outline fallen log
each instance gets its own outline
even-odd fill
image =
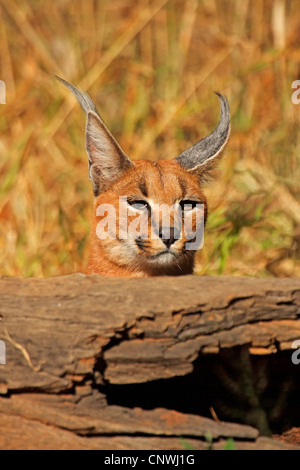
[[[296,377],[290,387],[285,386],[298,369],[291,361],[293,341],[300,339],[300,279],[265,279],[191,276],[142,279],[113,279],[75,274],[68,276],[44,279],[1,278],[0,283],[0,338],[6,346],[5,365],[0,365],[0,423],[1,429],[0,448],[86,448],[125,449],[182,448],[186,439],[194,449],[206,448],[208,439],[217,448],[223,448],[228,438],[234,438],[237,448],[284,448],[288,445],[258,435],[271,433],[270,424],[283,422],[282,430],[297,423],[298,414],[286,409],[287,394],[299,391]],[[244,409],[238,414],[236,423],[223,423],[223,416],[235,421],[223,402],[215,413],[215,407],[230,390]],[[276,389],[272,407],[264,408],[262,397],[268,404]],[[32,438],[26,438],[27,426]],[[282,384],[276,388],[276,379]]]

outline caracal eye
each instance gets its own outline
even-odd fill
[[[148,202],[141,200],[136,200],[128,199],[127,201],[129,205],[135,209],[136,210],[140,211],[149,210],[150,208],[150,204],[149,206]]]
[[[188,212],[186,211],[191,211],[196,207],[199,202],[200,201],[188,200],[182,200],[180,203],[181,208],[182,210]]]

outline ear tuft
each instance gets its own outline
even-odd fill
[[[94,191],[95,196],[104,191],[114,182],[120,177],[122,173],[135,165],[123,151],[108,129],[99,115],[92,111],[89,111],[87,115],[86,134],[86,149],[89,157],[90,177],[93,183]]]
[[[86,148],[89,159],[89,176],[93,184],[94,195],[97,196],[104,191],[120,177],[123,172],[135,165],[123,151],[106,126],[99,114],[91,98],[88,94],[77,89],[75,86],[56,76],[56,78],[66,86],[76,97],[87,116],[86,129]]]
[[[228,140],[230,133],[230,112],[227,99],[219,93],[216,93],[220,100],[221,106],[221,114],[220,121],[216,129],[211,134],[194,145],[185,151],[174,160],[181,165],[184,169],[190,172],[195,172],[202,179],[207,179],[205,175],[215,167]]]

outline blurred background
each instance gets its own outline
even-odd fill
[[[210,213],[206,230],[204,247],[197,255],[196,274],[295,277],[300,275],[300,141],[299,134],[300,106],[291,102],[293,80],[300,79],[300,8],[297,0],[149,0],[62,0],[55,2],[48,0],[0,0],[0,79],[6,83],[6,104],[0,104],[0,275],[51,276],[84,270],[87,262],[89,227],[93,204],[92,187],[88,176],[84,137],[85,115],[73,97],[53,76],[57,74],[91,94],[104,120],[127,154],[134,159],[171,159],[213,130],[219,120],[219,103],[214,90],[227,95],[232,113],[232,133],[222,162],[214,174],[215,178],[206,188]]]

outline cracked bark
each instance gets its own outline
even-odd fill
[[[251,357],[276,356],[290,352],[293,340],[300,339],[300,279],[260,279],[223,277],[213,278],[191,276],[144,279],[112,279],[76,274],[57,278],[41,279],[1,278],[0,337],[6,343],[6,365],[0,365],[0,423],[1,429],[0,448],[87,448],[122,449],[149,448],[182,449],[184,445],[181,440],[188,440],[195,449],[207,447],[205,436],[209,433],[213,440],[215,448],[221,448],[228,437],[234,437],[239,448],[286,448],[286,444],[258,436],[258,431],[249,425],[216,421],[199,415],[162,407],[152,399],[152,409],[144,409],[132,400],[131,407],[108,403],[109,390],[133,390],[139,383],[147,395],[147,384],[165,383],[190,376],[195,372],[195,365],[208,357],[218,359],[224,351],[234,348],[244,348]]]

